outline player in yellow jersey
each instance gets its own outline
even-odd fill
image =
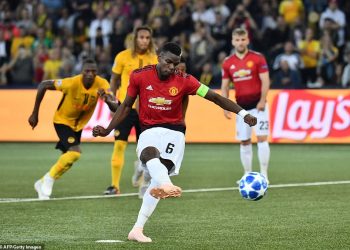
[[[81,135],[83,127],[87,124],[95,109],[99,97],[102,97],[112,111],[116,111],[118,106],[114,99],[110,86],[107,80],[101,77],[96,75],[97,71],[97,66],[95,61],[91,59],[86,59],[83,64],[82,74],[67,78],[56,80],[45,80],[39,84],[37,94],[33,111],[28,120],[29,123],[34,130],[38,123],[38,117],[40,105],[47,90],[57,90],[63,93],[62,98],[54,115],[53,121],[56,132],[59,138],[56,148],[63,152],[59,159],[43,177],[35,183],[34,187],[38,194],[38,199],[49,199],[51,195],[54,181],[58,179],[79,159],[81,154],[80,143]]]
[[[158,62],[152,37],[152,29],[146,26],[142,26],[135,29],[133,36],[128,49],[122,51],[116,55],[112,69],[112,74],[110,82],[112,91],[116,96],[119,103],[121,103],[125,100],[130,75],[133,70],[149,65],[154,64]],[[135,104],[133,108],[126,119],[119,125],[115,129],[115,140],[114,147],[111,159],[111,169],[112,183],[103,194],[108,195],[116,194],[120,193],[120,179],[124,163],[124,156],[127,143],[131,130],[134,127],[136,131],[136,139],[138,139],[140,132],[140,128],[138,115]],[[136,187],[140,185],[140,179],[142,176],[142,167],[137,160],[134,165],[135,169],[135,172],[132,178],[132,184]],[[140,198],[142,198],[144,189],[141,185],[140,190]],[[144,182],[144,186],[148,185]]]

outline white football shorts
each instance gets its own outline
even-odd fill
[[[257,136],[268,136],[269,134],[269,111],[268,106],[266,103],[264,111],[259,111],[255,108],[250,110],[247,110],[250,114],[256,117],[257,117],[257,123],[255,126],[251,127],[247,124],[245,123],[243,118],[240,116],[236,115],[236,139],[240,141],[244,141],[250,139],[251,139],[252,130],[253,128],[256,135]]]
[[[138,142],[136,150],[139,159],[142,151],[147,147],[156,147],[160,152],[160,156],[161,158],[170,160],[174,163],[175,167],[173,171],[169,175],[171,176],[180,174],[179,173],[184,154],[185,146],[185,136],[182,132],[176,131],[170,129],[159,127],[155,127],[146,130],[141,133]]]

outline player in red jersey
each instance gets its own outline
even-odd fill
[[[269,129],[269,115],[268,106],[266,103],[266,99],[269,89],[270,83],[268,67],[265,59],[263,55],[257,52],[248,49],[249,41],[247,33],[244,29],[238,28],[233,31],[232,36],[232,44],[235,49],[235,53],[224,60],[222,67],[222,95],[227,98],[229,97],[229,84],[231,80],[234,84],[237,103],[251,114],[257,118],[257,125],[253,127],[247,126],[238,115],[236,119],[236,138],[241,141],[240,150],[240,157],[245,173],[252,171],[252,160],[253,156],[251,140],[252,128],[254,128],[257,137],[258,155],[260,166],[260,172],[265,176],[268,182],[268,177],[267,173],[270,154],[270,150],[268,141]],[[231,113],[224,109],[224,114],[228,119],[232,118]]]
[[[144,225],[155,209],[158,203],[159,199],[164,198],[181,196],[182,190],[171,182],[169,176],[175,175],[179,173],[180,168],[184,153],[185,143],[185,128],[183,109],[183,99],[190,95],[199,95],[225,109],[235,113],[243,117],[245,122],[251,126],[256,125],[256,118],[232,101],[216,93],[190,75],[175,70],[175,68],[180,62],[181,49],[176,43],[166,43],[161,49],[158,58],[158,64],[145,67],[141,69],[133,71],[131,75],[126,98],[120,106],[106,129],[100,126],[93,127],[93,136],[105,136],[126,117],[138,95],[139,97],[139,112],[141,131],[137,146],[137,154],[145,169],[151,177],[151,182],[147,190],[144,195],[143,200],[136,223],[128,235],[128,239],[140,242],[151,242],[152,240],[143,234],[143,229]]]

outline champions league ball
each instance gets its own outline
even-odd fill
[[[266,193],[268,186],[266,179],[261,173],[255,172],[249,172],[242,177],[239,182],[239,190],[240,194],[244,199],[252,201],[256,201],[262,199]]]

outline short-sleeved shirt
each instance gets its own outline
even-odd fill
[[[241,59],[234,54],[226,58],[222,66],[222,79],[227,79],[231,80],[234,84],[236,100],[239,105],[245,109],[250,109],[255,108],[260,99],[261,95],[261,91],[262,83],[259,76],[260,73],[264,73],[268,71],[268,66],[265,57],[261,54],[257,52],[249,50],[247,54]]]
[[[111,93],[110,86],[107,80],[101,77],[96,76],[94,82],[90,88],[88,89],[85,88],[82,81],[82,74],[68,78],[60,79],[54,81],[55,88],[63,93],[63,95],[58,107],[54,115],[53,123],[64,124],[70,127],[75,131],[79,131],[83,129],[91,117],[97,104],[98,98],[98,89],[104,89],[106,93]]]
[[[117,99],[121,102],[123,102],[126,96],[128,84],[129,84],[130,75],[132,71],[143,67],[149,65],[155,64],[158,62],[157,55],[153,53],[149,53],[141,54],[132,53],[131,49],[127,49],[117,54],[115,58],[112,70],[113,73],[121,75],[121,85],[117,93]]]
[[[180,125],[184,125],[184,122],[182,108],[182,102],[184,97],[188,95],[195,95],[200,85],[199,81],[189,74],[185,74],[177,71],[166,80],[162,82],[158,77],[156,67],[156,65],[150,65],[142,69],[136,70],[130,75],[130,83],[128,89],[128,95],[132,97],[137,97],[139,94],[139,115],[141,126],[146,127],[163,124]]]
[[[306,52],[301,55],[302,58],[304,63],[304,67],[307,68],[312,68],[317,67],[318,58],[316,57],[317,58],[308,55],[311,54],[317,54],[317,56],[320,52],[320,42],[316,40],[314,40],[308,41],[304,40],[299,42],[298,47],[299,50],[305,50]]]

